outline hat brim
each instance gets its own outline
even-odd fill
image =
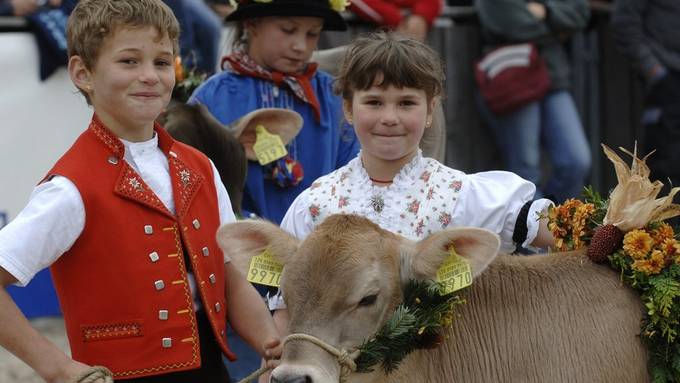
[[[243,146],[246,153],[246,157],[250,160],[256,161],[257,157],[253,149],[256,138],[255,129],[257,125],[263,125],[269,133],[278,135],[281,139],[283,144],[286,145],[294,139],[302,127],[304,122],[300,114],[291,110],[279,108],[262,108],[249,113],[227,126],[227,130],[236,137]]]
[[[314,17],[320,17],[325,21],[321,30],[339,31],[343,31],[347,30],[347,25],[340,13],[336,12],[329,8],[316,5],[311,5],[307,2],[302,2],[298,3],[288,1],[284,3],[259,3],[255,2],[241,5],[226,17],[224,21],[231,22],[260,17],[275,16],[280,16],[299,17],[303,16]]]

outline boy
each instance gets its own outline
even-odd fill
[[[91,124],[35,190],[26,208],[0,234],[0,344],[30,365],[48,382],[63,382],[89,374],[91,364],[108,367],[115,378],[129,382],[229,382],[220,353],[234,359],[225,341],[225,319],[265,357],[280,355],[278,336],[265,306],[254,289],[223,256],[214,239],[218,225],[234,220],[229,198],[212,163],[199,152],[172,139],[154,120],[168,103],[174,84],[174,59],[180,30],[172,13],[160,0],[82,0],[74,10],[68,24],[69,68],[71,79],[95,110]],[[35,331],[13,303],[3,287],[14,282],[24,285],[42,268],[49,265],[61,303],[73,360]]]

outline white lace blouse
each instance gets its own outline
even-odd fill
[[[378,186],[371,181],[361,162],[360,154],[345,166],[317,180],[295,200],[287,212],[281,224],[282,228],[299,238],[304,238],[329,215],[337,213],[357,214],[366,217],[388,231],[400,234],[412,240],[420,240],[432,233],[449,227],[462,226],[482,227],[497,233],[501,238],[501,251],[512,252],[515,248],[512,238],[516,220],[523,205],[532,199],[536,190],[534,184],[512,173],[503,171],[493,171],[469,174],[449,168],[433,159],[423,157],[420,151],[409,164],[404,166],[389,186]],[[527,219],[528,234],[523,246],[533,243],[538,231],[538,214],[550,204],[549,200],[542,199],[532,202]]]

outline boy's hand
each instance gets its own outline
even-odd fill
[[[104,367],[98,366],[92,367],[76,361],[71,360],[71,362],[67,365],[62,367],[56,377],[49,379],[45,379],[50,383],[79,383],[83,382],[94,383],[113,383],[113,376],[111,372]]]
[[[263,345],[264,351],[264,357],[266,364],[268,368],[272,369],[278,366],[282,352],[282,347],[281,342],[279,338],[268,338]]]

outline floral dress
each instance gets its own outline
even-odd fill
[[[384,229],[404,236],[412,240],[420,240],[437,231],[450,227],[462,226],[483,227],[500,235],[503,251],[510,252],[515,249],[512,236],[516,220],[522,206],[533,198],[536,189],[533,184],[512,173],[503,171],[493,171],[469,174],[450,168],[431,158],[424,158],[420,152],[394,177],[392,184],[385,186],[374,185],[362,164],[360,154],[345,166],[318,179],[293,202],[282,222],[281,227],[299,238],[304,238],[329,215],[340,213],[355,214],[368,218]],[[528,233],[525,245],[534,241],[538,230],[537,213],[543,210],[550,202],[546,200],[538,200],[532,204],[527,221]]]

